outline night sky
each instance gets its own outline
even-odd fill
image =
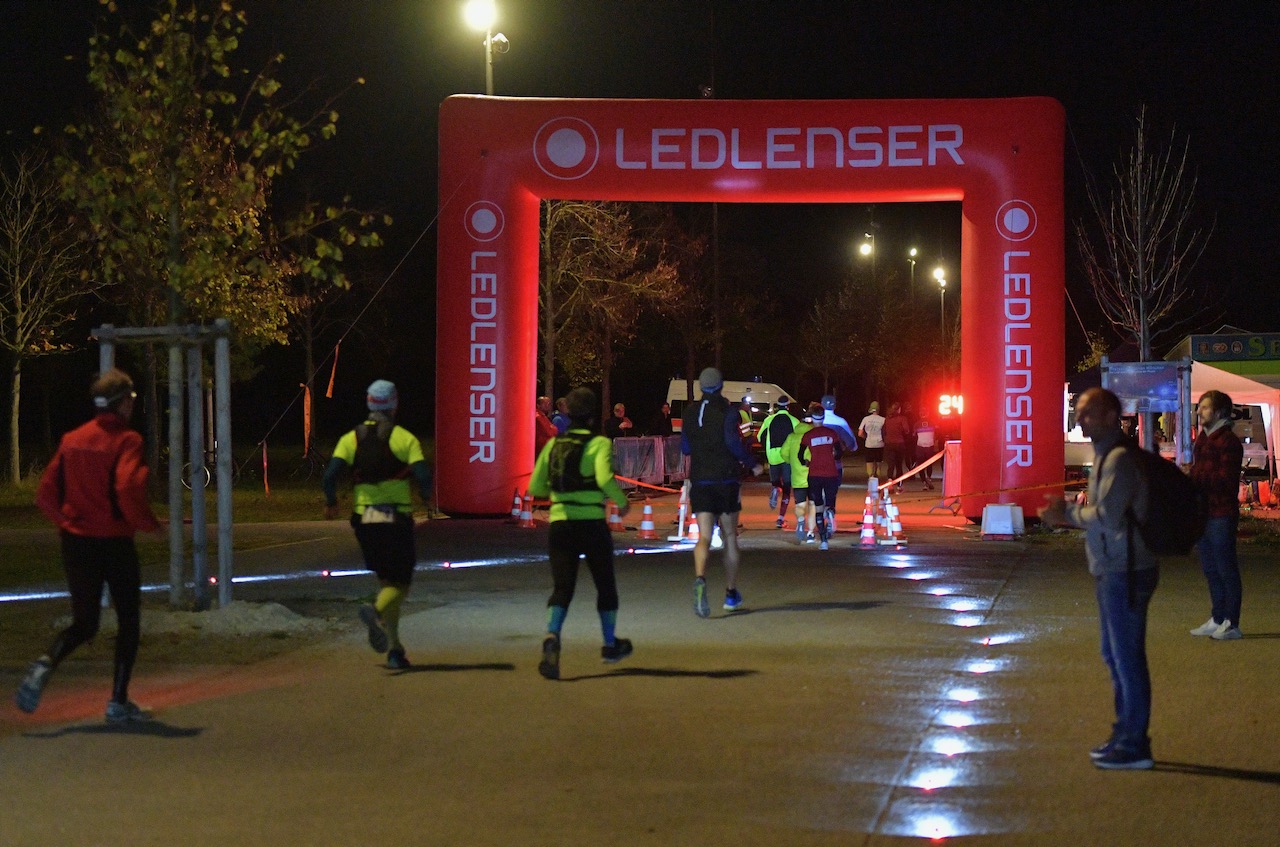
[[[858,2],[654,0],[499,0],[500,29],[512,46],[495,64],[495,92],[515,96],[695,99],[712,80],[716,97],[726,99],[966,98],[1047,95],[1062,101],[1068,118],[1067,165],[1068,222],[1084,217],[1084,169],[1103,179],[1126,146],[1138,107],[1147,105],[1154,138],[1187,137],[1199,179],[1197,223],[1215,230],[1194,277],[1214,305],[1189,331],[1208,331],[1225,321],[1253,331],[1280,331],[1280,287],[1272,282],[1279,260],[1280,215],[1270,194],[1280,182],[1275,135],[1280,116],[1275,80],[1280,67],[1280,4],[1269,2],[1066,3]],[[335,90],[359,75],[368,81],[337,104],[342,116],[338,139],[305,163],[309,189],[350,195],[357,204],[388,210],[396,219],[383,260],[388,271],[429,225],[435,210],[436,113],[448,94],[483,92],[483,36],[466,29],[459,0],[250,0],[244,63],[273,49],[286,53],[286,86]],[[912,243],[954,268],[958,257],[959,204],[927,206],[721,207],[722,241],[749,243],[766,258],[766,276],[774,286],[829,285],[852,260],[852,246],[874,217],[882,262]],[[34,124],[58,128],[85,102],[84,51],[99,7],[96,0],[0,0],[0,137],[5,150],[22,145]],[[402,319],[433,333],[434,233],[430,231],[400,269],[395,297],[422,299],[421,309],[402,309]],[[1067,290],[1090,328],[1101,328],[1074,249],[1068,242]],[[391,369],[407,381],[432,368],[432,351],[427,346]],[[1084,335],[1068,307],[1068,364],[1079,359]],[[672,374],[663,372],[633,389],[646,395]]]

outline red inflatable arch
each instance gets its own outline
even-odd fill
[[[513,490],[523,491],[532,467],[536,361],[540,199],[555,198],[666,202],[861,203],[962,201],[962,469],[963,513],[975,518],[988,502],[1016,502],[1033,515],[1047,485],[1063,480],[1062,390],[1064,369],[1063,109],[1052,99],[875,101],[573,100],[456,96],[445,101],[440,110],[436,492],[440,509],[455,515],[508,515]]]

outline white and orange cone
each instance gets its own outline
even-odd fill
[[[658,537],[653,519],[653,510],[650,501],[647,497],[643,506],[642,519],[640,524],[638,538],[645,540],[656,540]]]
[[[533,498],[527,491],[523,498],[521,507],[519,528],[535,528],[532,514],[533,506]]]
[[[877,524],[875,510],[872,497],[868,494],[865,501],[863,520],[860,538],[860,546],[865,547],[873,547],[877,545],[876,530]]]
[[[522,499],[517,488],[513,493],[513,504],[511,512],[511,519],[517,522],[521,519],[522,507]]]
[[[616,532],[621,532],[625,530],[617,505],[611,501],[609,501],[608,524],[611,531]]]

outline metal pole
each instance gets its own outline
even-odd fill
[[[114,328],[111,324],[104,324],[99,330],[100,335],[99,366],[100,373],[108,370],[114,367],[114,334],[110,331]]]
[[[169,478],[169,539],[170,561],[169,574],[170,592],[170,605],[174,607],[182,606],[185,581],[184,523],[184,508],[181,484],[183,443],[183,357],[181,343],[171,339],[169,348],[168,381],[169,430],[168,434],[169,456],[168,462]]]
[[[192,343],[187,349],[188,439],[190,469],[189,484],[191,491],[193,578],[195,610],[202,611],[209,609],[207,530],[205,502],[204,434],[202,376],[202,344]]]
[[[215,342],[215,405],[217,457],[218,572],[219,606],[226,607],[232,600],[233,563],[232,558],[232,443],[230,406],[229,321],[220,319],[214,323],[218,333]]]
[[[492,37],[491,27],[486,29],[485,50],[486,74],[486,95],[490,96],[494,95],[493,72]]]

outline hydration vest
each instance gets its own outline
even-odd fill
[[[588,477],[583,475],[581,468],[586,444],[593,436],[569,433],[555,437],[548,459],[548,471],[550,486],[555,493],[565,493],[600,490],[594,474]]]
[[[374,420],[366,421],[355,428],[357,445],[353,465],[353,479],[356,484],[375,484],[389,480],[407,478],[409,471],[408,464],[395,456],[391,450],[389,443],[394,424],[387,420]]]

